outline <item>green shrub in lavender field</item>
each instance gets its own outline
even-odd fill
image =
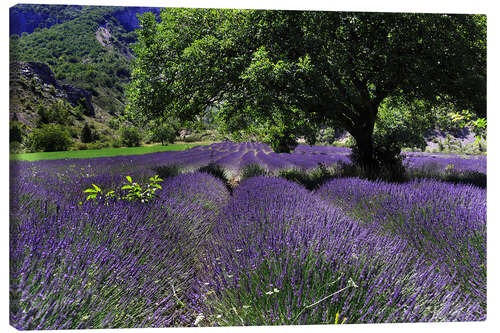
[[[159,177],[164,179],[175,176],[181,174],[181,165],[176,163],[170,163],[170,164],[159,166],[152,168],[158,175]]]
[[[283,178],[300,184],[306,188],[310,190],[314,189],[318,187],[322,184],[336,176],[335,170],[328,168],[322,163],[318,163],[318,167],[309,170],[305,169],[301,169],[295,168],[280,170],[278,175]]]
[[[102,190],[98,185],[92,184],[92,188],[91,188],[84,190],[84,193],[89,193],[86,199],[87,200],[104,200],[107,204],[110,199],[113,199],[117,196],[115,196],[115,191],[112,190],[107,192],[104,194]]]
[[[250,163],[252,164],[245,165],[241,170],[240,175],[240,179],[242,180],[253,177],[260,176],[264,176],[268,175],[268,171],[263,167],[259,164],[255,163]]]
[[[218,164],[211,162],[210,163],[206,165],[199,168],[198,171],[200,172],[207,173],[223,181],[228,189],[231,190],[231,187],[229,183],[229,176],[227,170],[222,166]]]
[[[158,183],[164,180],[160,178],[156,175],[149,178],[150,182],[145,185],[145,188],[143,188],[137,183],[132,181],[131,177],[127,176],[126,178],[129,183],[121,187],[122,190],[128,190],[127,195],[121,198],[131,201],[135,201],[135,200],[143,202],[147,202],[153,198],[157,198],[156,191],[162,188]]]
[[[214,222],[213,236],[203,248],[203,260],[207,273],[200,279],[201,295],[200,315],[194,325],[206,326],[338,324],[340,318],[348,323],[447,321],[485,320],[485,281],[482,273],[469,275],[472,279],[467,283],[459,278],[468,267],[484,266],[484,258],[476,251],[467,260],[455,261],[455,270],[448,270],[442,257],[446,254],[437,247],[422,241],[424,248],[415,248],[416,233],[424,232],[424,228],[402,229],[395,233],[385,234],[376,231],[381,225],[372,228],[369,223],[362,223],[345,215],[345,211],[337,208],[315,192],[311,193],[299,185],[275,177],[253,177],[242,182]],[[347,189],[327,184],[322,186],[342,194]],[[428,257],[426,249],[443,255],[438,258]],[[456,249],[457,253],[475,247],[468,245]],[[484,246],[481,239],[472,239],[480,247]],[[364,182],[357,179],[351,181],[351,185]],[[421,188],[423,194],[433,189]],[[431,235],[420,236],[428,240]],[[447,186],[442,192],[451,189]]]
[[[120,188],[127,191],[121,196],[116,194],[115,190],[111,190],[105,193],[102,190],[99,186],[92,184],[92,188],[84,190],[84,193],[89,193],[86,200],[104,201],[106,204],[113,200],[122,200],[148,202],[157,197],[156,191],[162,188],[158,183],[164,181],[157,175],[149,178],[149,182],[142,186],[138,183],[133,181],[130,176],[126,176],[127,183]]]

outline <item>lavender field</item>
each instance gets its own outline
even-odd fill
[[[10,216],[10,323],[19,329],[117,328],[134,327],[276,325],[427,322],[432,321],[481,321],[486,319],[486,189],[468,184],[456,184],[435,179],[416,178],[403,183],[364,180],[354,177],[334,177],[310,190],[295,182],[280,177],[280,171],[291,169],[306,172],[320,166],[332,169],[350,162],[348,148],[299,145],[292,154],[276,154],[266,144],[223,142],[184,150],[135,156],[30,162],[11,161]],[[407,153],[404,163],[411,170],[431,174],[463,173],[486,174],[486,156],[464,156],[418,153]],[[138,184],[146,184],[161,166],[180,165],[180,174],[163,178],[155,197],[148,200],[118,200],[127,175]],[[233,185],[198,169],[209,164],[221,165]],[[107,199],[85,199],[94,183],[105,193],[115,190],[117,194]],[[258,164],[266,175],[241,177],[244,168]]]

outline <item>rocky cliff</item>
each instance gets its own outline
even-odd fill
[[[10,22],[9,23],[9,33],[10,35],[14,34],[31,33],[38,28],[48,28],[52,26],[75,18],[81,10],[83,6],[73,5],[37,5],[19,4],[9,9]]]
[[[120,23],[127,31],[131,31],[135,29],[139,28],[139,21],[136,15],[141,15],[146,12],[152,12],[156,14],[159,14],[162,8],[152,7],[120,7],[112,14]]]
[[[46,89],[54,89],[54,97],[68,100],[73,106],[82,105],[86,115],[93,116],[95,111],[92,102],[92,96],[90,92],[86,90],[69,84],[63,83],[55,79],[55,76],[48,65],[36,62],[12,62],[10,65],[10,72],[11,80],[18,80],[23,77],[28,80],[34,80],[41,86]]]

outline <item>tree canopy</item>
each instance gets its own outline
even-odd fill
[[[200,9],[171,9],[163,10],[159,19],[152,14],[144,14],[140,20],[139,40],[135,48],[136,58],[129,93],[128,111],[146,120],[175,115],[182,120],[190,120],[201,114],[211,105],[219,108],[218,117],[225,129],[237,136],[246,133],[260,133],[275,151],[288,151],[295,146],[299,136],[313,144],[320,126],[335,126],[347,130],[355,139],[356,162],[368,169],[377,169],[382,149],[374,141],[373,135],[381,104],[388,98],[396,99],[400,104],[423,103],[428,106],[451,102],[459,109],[466,109],[481,117],[486,117],[486,16],[477,15],[414,14],[404,13],[374,13]],[[395,148],[388,155],[395,156],[400,152]]]

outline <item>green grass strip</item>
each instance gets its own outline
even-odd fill
[[[135,147],[117,148],[109,148],[94,150],[80,150],[70,151],[48,152],[27,153],[21,154],[11,154],[9,159],[14,160],[34,161],[43,160],[68,159],[80,159],[117,156],[132,155],[138,155],[166,151],[176,151],[185,150],[200,145],[206,145],[210,143],[187,143],[185,144],[174,144],[166,146],[159,145]]]

